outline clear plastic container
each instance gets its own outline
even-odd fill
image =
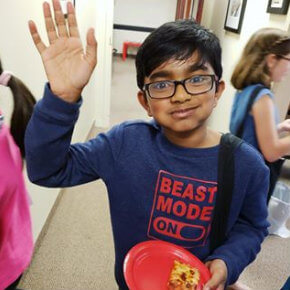
[[[290,216],[290,187],[284,183],[279,180],[276,185],[272,196],[269,203],[268,210],[268,220],[271,225],[269,228],[269,233],[277,235],[281,237],[286,238],[290,237],[290,230],[286,227],[286,223]]]

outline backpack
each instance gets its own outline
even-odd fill
[[[210,238],[210,250],[211,252],[215,249],[223,244],[226,238],[226,231],[228,222],[228,218],[230,210],[235,177],[234,170],[235,166],[234,161],[234,153],[237,148],[244,142],[243,140],[230,133],[222,134],[218,156],[218,189],[216,197],[216,203],[211,227]]]
[[[251,109],[254,101],[259,92],[266,87],[262,85],[259,85],[255,87],[250,96],[249,99],[247,106],[247,107],[244,113],[243,120],[238,128],[237,133],[235,135],[240,138],[242,138],[242,136],[244,128],[244,123],[248,113]]]
[[[270,171],[270,181],[268,194],[267,199],[267,203],[269,203],[272,194],[279,177],[281,170],[286,157],[287,159],[290,157],[285,156],[285,158],[281,158],[274,162],[268,162],[268,161],[264,159],[266,164],[268,167]],[[263,89],[266,88],[264,85],[257,85],[250,95],[246,110],[243,117],[243,120],[240,125],[237,131],[236,136],[240,138],[241,138],[243,133],[244,125],[245,120],[248,113],[251,109],[254,101],[259,92]]]

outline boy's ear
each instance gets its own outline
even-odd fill
[[[222,94],[225,88],[225,83],[222,79],[221,81],[219,81],[218,87],[215,93],[215,102],[214,106],[216,106],[218,102],[218,101]]]
[[[151,109],[150,108],[147,98],[145,94],[146,93],[140,90],[137,95],[139,103],[140,103],[142,107],[146,110],[149,117],[152,117]]]

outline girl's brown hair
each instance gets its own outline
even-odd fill
[[[13,113],[12,113],[10,130],[15,142],[20,149],[22,157],[25,158],[24,138],[25,130],[29,120],[32,114],[34,105],[36,102],[35,98],[27,87],[21,80],[16,77],[12,75],[7,85],[11,90],[13,95],[14,105]],[[0,60],[0,75],[3,71],[2,65]]]
[[[266,61],[266,56],[269,54],[275,54],[278,59],[282,56],[284,56],[290,53],[290,40],[288,36],[285,31],[279,29],[273,28],[262,28],[252,35],[245,47],[238,63],[235,68],[231,78],[231,83],[236,89],[241,90],[246,87],[250,85],[259,83],[263,84],[270,89],[271,80],[268,67]]]

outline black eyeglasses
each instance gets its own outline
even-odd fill
[[[178,84],[182,85],[186,92],[191,95],[197,95],[205,93],[209,91],[213,88],[213,85],[216,81],[216,87],[218,83],[215,75],[195,75],[180,81],[172,80],[159,81],[145,84],[143,90],[147,92],[149,96],[153,99],[158,99],[171,98],[176,92],[176,88]]]

